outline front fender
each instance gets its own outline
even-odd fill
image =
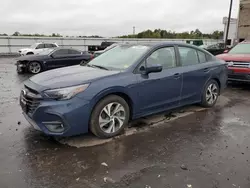
[[[132,103],[131,105],[135,104],[134,103],[133,99],[125,87],[119,86],[116,87],[108,88],[104,90],[103,90],[94,96],[90,102],[91,112],[95,106],[100,100],[109,95],[113,94],[117,94],[117,93],[125,95],[129,98]]]

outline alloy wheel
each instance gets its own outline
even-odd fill
[[[41,65],[37,62],[31,62],[29,66],[29,69],[31,73],[36,74],[40,72],[41,70]]]
[[[206,99],[207,103],[211,105],[212,104],[217,100],[218,94],[218,88],[216,84],[212,83],[208,86],[206,94]]]
[[[99,125],[102,131],[103,131],[108,134],[111,134],[116,132],[123,126],[126,116],[125,108],[121,104],[117,102],[107,104],[102,110],[99,116]]]

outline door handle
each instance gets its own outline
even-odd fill
[[[203,69],[204,72],[209,72],[211,70],[208,68]]]
[[[175,73],[174,76],[175,79],[181,78],[180,77],[181,74],[179,73]]]

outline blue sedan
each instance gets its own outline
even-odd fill
[[[20,98],[20,103],[25,117],[35,129],[39,130],[48,135],[59,136],[69,136],[82,134],[90,131],[100,138],[107,138],[115,136],[121,133],[131,120],[183,106],[198,103],[205,107],[210,107],[214,106],[222,90],[226,87],[227,77],[227,67],[223,61],[217,59],[212,55],[206,51],[191,45],[180,43],[162,43],[160,44],[132,44],[120,45],[95,58],[91,62],[86,65],[81,65],[57,69],[45,72],[34,76],[25,82]]]

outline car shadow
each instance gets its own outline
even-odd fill
[[[228,84],[228,88],[230,88],[240,90],[250,91],[250,83],[236,82],[229,82]]]

